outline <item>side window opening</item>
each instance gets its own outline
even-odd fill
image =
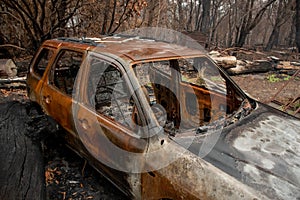
[[[134,129],[135,125],[133,121],[133,117],[134,105],[133,100],[121,72],[117,67],[110,63],[108,63],[97,58],[93,58],[90,62],[90,66],[91,66],[89,75],[87,95],[89,96],[91,105],[94,106],[97,113],[106,117],[121,124],[130,129]]]
[[[34,73],[41,77],[42,77],[45,71],[48,64],[54,53],[53,50],[47,48],[43,48],[45,49],[42,49],[33,68]]]
[[[54,71],[53,84],[62,92],[68,95],[72,95],[74,83],[79,69],[81,64],[82,60],[83,53],[79,52],[71,51],[67,50],[63,50],[59,56],[59,57],[55,65]]]

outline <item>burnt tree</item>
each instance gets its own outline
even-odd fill
[[[202,15],[202,20],[201,24],[200,29],[201,32],[207,35],[209,33],[210,23],[210,15],[211,5],[211,1],[209,0],[205,0],[201,1],[203,2],[202,6],[203,10]]]
[[[0,48],[0,59],[5,58],[9,58],[11,57],[9,51],[5,48]],[[3,45],[5,43],[5,39],[2,33],[1,32],[0,30],[0,45]]]
[[[296,23],[296,43],[298,50],[299,53],[300,51],[300,0],[296,0],[296,21],[295,19]]]
[[[266,51],[270,51],[273,47],[274,46],[278,45],[279,40],[280,30],[281,26],[289,20],[291,16],[292,10],[292,0],[286,0],[284,1],[279,1],[277,7],[276,17],[274,22],[272,31],[268,41],[267,45],[265,49]]]
[[[0,157],[2,161],[0,165],[0,199],[35,199],[40,200],[45,199],[45,176],[43,158],[40,140],[50,132],[46,129],[50,127],[51,130],[55,130],[54,126],[49,126],[49,119],[44,115],[31,103],[9,102],[0,104]]]
[[[256,26],[261,20],[263,16],[263,15],[269,6],[273,4],[276,0],[270,0],[262,6],[261,7],[255,15],[253,18],[254,13],[253,12],[255,0],[247,0],[245,6],[245,11],[244,9],[245,14],[241,19],[242,21],[241,26],[239,26],[237,27],[238,31],[236,39],[236,45],[234,46],[241,47],[245,44],[247,36],[249,35],[250,31],[254,29]]]
[[[51,38],[55,36],[62,36],[67,24],[72,17],[77,14],[77,10],[82,6],[82,0],[78,0],[74,1],[72,0],[62,1],[50,0],[52,1],[44,0],[30,0],[26,1],[24,0],[20,1],[14,0],[2,0],[0,4],[6,8],[5,12],[0,13],[0,14],[5,15],[11,16],[11,21],[6,22],[6,26],[12,27],[12,31],[13,30],[18,33],[20,38],[16,38],[16,41],[10,41],[12,42],[19,43],[23,46],[31,46],[32,50],[36,50],[40,45],[43,40]]]

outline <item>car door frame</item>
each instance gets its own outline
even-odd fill
[[[37,52],[31,62],[28,73],[27,78],[27,91],[28,95],[31,100],[36,102],[41,105],[42,103],[41,92],[42,88],[47,81],[48,72],[52,65],[54,59],[55,61],[56,55],[58,50],[57,47],[49,45],[42,45]],[[35,72],[34,68],[40,60],[39,58],[41,53],[44,49],[48,49],[53,51],[53,55],[52,56],[48,61],[47,66],[45,66],[45,70],[42,76],[40,76]]]
[[[74,98],[66,93],[62,92],[59,88],[55,86],[54,81],[54,73],[56,64],[60,58],[61,53],[65,51],[70,51],[75,52],[82,53],[82,58],[80,66],[82,66],[84,59],[86,55],[86,50],[80,50],[66,47],[62,47],[55,50],[57,51],[55,55],[55,60],[52,61],[50,67],[48,64],[48,68],[47,74],[44,75],[44,81],[40,92],[41,100],[41,104],[46,114],[50,116],[55,120],[74,137],[76,137],[74,130],[74,124],[72,118],[72,105],[74,102]],[[79,75],[80,67],[77,73]],[[74,83],[73,87],[76,84]]]
[[[133,96],[133,98],[137,105],[138,113],[142,110],[139,98],[137,93],[142,92],[139,90],[135,91],[137,88],[132,85],[131,75],[128,75],[128,71],[125,66],[130,66],[125,61],[114,55],[101,53],[88,52],[85,58],[84,64],[84,68],[80,69],[81,78],[77,80],[76,87],[79,92],[73,98],[77,100],[74,101],[73,110],[75,127],[78,132],[82,131],[91,134],[89,137],[88,134],[80,135],[82,133],[77,133],[81,141],[88,152],[87,156],[92,165],[101,170],[100,173],[102,174],[128,196],[136,196],[141,190],[141,185],[135,185],[130,181],[132,174],[127,172],[121,171],[105,164],[101,163],[101,156],[106,158],[108,152],[103,151],[95,145],[101,142],[103,136],[98,136],[96,135],[98,130],[94,127],[100,124],[101,128],[105,130],[110,136],[104,136],[105,137],[113,137],[112,143],[118,146],[119,148],[128,150],[130,152],[139,153],[143,154],[147,152],[148,144],[148,138],[143,138],[136,135],[129,129],[117,122],[114,122],[103,115],[96,112],[94,108],[90,104],[87,93],[87,88],[89,77],[90,67],[88,63],[91,57],[95,57],[107,63],[111,63],[120,70],[128,88]],[[135,178],[140,180],[140,174],[134,174]],[[146,121],[141,113],[141,119],[144,123]],[[84,129],[93,129],[89,131],[84,131]],[[107,162],[110,162],[108,155]],[[92,117],[94,121],[91,121]]]

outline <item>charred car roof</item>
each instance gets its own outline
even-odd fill
[[[117,36],[105,36],[97,38],[59,38],[51,40],[47,40],[44,44],[49,46],[56,47],[72,47],[77,49],[88,50],[100,53],[106,53],[121,57],[132,62],[136,62],[145,60],[169,58],[174,57],[181,57],[188,56],[201,55],[205,54],[205,52],[195,49],[155,40],[147,38],[134,37],[128,36]]]

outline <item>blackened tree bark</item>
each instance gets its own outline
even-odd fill
[[[0,156],[1,160],[0,167],[0,199],[45,199],[45,177],[42,153],[41,148],[39,143],[26,136],[28,133],[26,127],[26,123],[30,119],[26,105],[16,102],[0,103]]]
[[[19,29],[14,31],[23,32],[24,37],[20,42],[23,44],[20,46],[31,46],[34,52],[40,45],[43,40],[51,38],[56,34],[56,36],[61,35],[63,30],[67,24],[70,19],[75,15],[77,10],[82,6],[82,0],[75,0],[77,1],[69,0],[64,1],[50,0],[33,0],[29,1],[21,0],[23,1],[13,0],[2,0],[1,3],[6,6],[7,10],[6,14],[14,16],[14,20],[10,22],[12,25],[17,24]]]
[[[203,1],[199,0],[194,4],[196,4],[196,8],[195,11],[196,9],[195,15],[196,21],[195,26],[195,30],[200,30],[201,20],[201,13],[200,15],[201,11],[202,2]]]
[[[241,47],[245,44],[245,42],[247,37],[251,30],[256,27],[256,26],[261,20],[263,16],[263,15],[269,6],[273,4],[276,0],[269,0],[265,5],[260,8],[254,17],[253,16],[254,0],[247,0],[246,4],[245,5],[245,13],[246,13],[242,18],[242,22],[241,27],[238,29],[239,31],[237,35],[239,36],[236,39],[236,45],[234,46]]]
[[[105,8],[107,9],[104,9],[104,14],[102,24],[101,34],[103,35],[107,34],[107,29],[108,17],[110,9],[109,10],[110,4],[110,0],[106,0],[105,3]]]
[[[201,1],[203,2],[202,6],[203,10],[202,15],[202,20],[200,30],[202,33],[207,34],[209,33],[210,23],[210,16],[211,4],[211,0],[205,0]]]
[[[296,43],[298,50],[299,53],[300,51],[300,0],[296,0],[296,24],[295,22],[296,26]]]
[[[179,15],[178,16],[178,20],[179,24],[182,23],[184,23],[185,25],[184,20],[183,9],[182,5],[183,1],[181,0],[177,0],[178,13]],[[184,26],[180,26],[177,28],[182,29],[184,28]]]
[[[5,58],[9,58],[11,57],[8,50],[5,48],[0,48],[0,59]],[[5,44],[5,40],[3,35],[0,30],[0,45],[1,45]]]
[[[146,24],[150,27],[154,26],[155,14],[155,10],[158,5],[158,1],[150,1],[148,5],[148,18],[147,23],[149,24]]]
[[[122,3],[124,3],[121,7],[120,5],[121,11],[119,11],[120,16],[119,14],[118,21],[116,17],[115,19],[116,9],[118,8],[116,3],[118,2],[115,0],[114,1],[113,12],[112,16],[114,16],[113,20],[110,21],[117,24],[114,27],[110,26],[110,30],[108,33],[108,34],[112,34],[116,32],[121,26],[122,24],[128,20],[136,15],[140,15],[141,13],[140,11],[142,10],[147,3],[146,4],[145,0],[127,0]],[[117,22],[117,23],[115,22],[116,20]],[[112,23],[111,24],[112,26]]]
[[[57,10],[58,17],[59,19],[63,19],[65,17],[66,11],[68,8],[67,1],[62,1],[60,6]],[[69,21],[64,20],[66,21],[62,21],[61,24],[58,29],[59,29],[58,32],[57,36],[60,37],[64,37],[66,33],[66,30],[64,29],[68,22]]]
[[[114,0],[113,3],[113,7],[111,16],[110,20],[110,24],[107,32],[110,33],[112,29],[113,25],[115,21],[116,8],[117,4],[117,0]]]
[[[291,17],[292,10],[291,12],[292,4],[293,0],[282,0],[284,1],[279,1],[277,7],[277,11],[275,21],[273,25],[273,29],[268,41],[267,45],[265,49],[266,51],[270,51],[273,47],[274,46],[278,45],[279,40],[280,30],[281,26]]]
[[[193,0],[190,0],[190,6],[189,15],[187,16],[189,16],[188,20],[186,24],[186,30],[191,31],[193,29],[192,26],[193,12],[194,8],[194,4]]]
[[[274,25],[276,26],[274,26],[271,34],[269,40],[265,49],[266,51],[270,51],[274,46],[278,45],[279,40],[279,36],[281,25],[277,24]]]
[[[294,46],[295,46],[295,41],[296,25],[296,20],[295,13],[296,13],[294,10],[294,14],[291,24],[291,28],[289,32],[288,38],[288,42],[287,45],[291,47]],[[296,5],[295,8],[296,10]]]

